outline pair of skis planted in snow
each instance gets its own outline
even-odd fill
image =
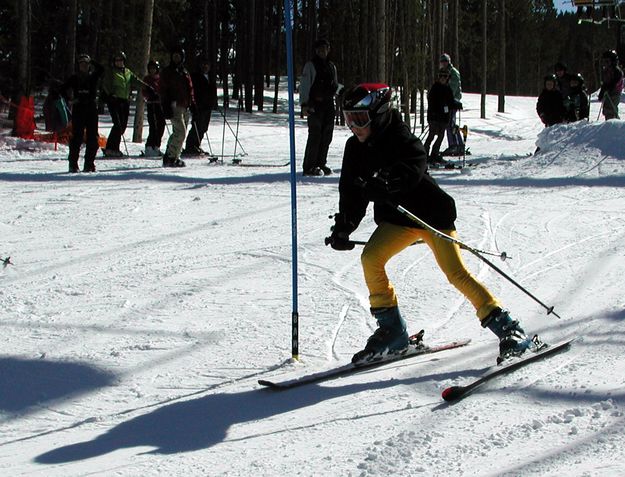
[[[462,340],[434,346],[425,346],[419,343],[423,332],[411,337],[411,344],[405,353],[396,355],[387,355],[383,359],[371,361],[356,365],[351,363],[335,368],[283,381],[274,381],[262,379],[258,381],[259,384],[274,390],[284,390],[315,383],[321,382],[383,366],[387,364],[412,358],[458,348],[468,345],[471,340]],[[465,386],[454,386],[444,389],[441,395],[445,401],[452,402],[460,400],[473,392],[483,384],[495,378],[512,372],[531,363],[567,350],[570,346],[573,340],[568,340],[543,348],[536,352],[530,352],[520,358],[514,359],[509,362],[505,362],[498,368],[488,372]]]

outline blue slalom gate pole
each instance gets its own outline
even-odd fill
[[[298,257],[297,252],[298,248],[297,235],[297,205],[296,180],[295,125],[294,98],[293,44],[292,46],[292,18],[291,14],[292,4],[292,0],[284,0],[284,13],[286,41],[288,83],[289,125],[290,148],[291,198],[291,220],[292,242],[292,330],[292,358],[298,360],[299,358],[299,327],[298,304]]]

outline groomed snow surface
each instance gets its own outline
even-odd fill
[[[563,318],[558,319],[472,255],[464,254],[469,268],[495,293],[529,333],[539,333],[548,343],[579,336],[571,350],[494,381],[456,405],[443,403],[440,392],[447,386],[466,384],[494,365],[497,349],[496,337],[480,327],[470,304],[446,282],[425,245],[415,245],[393,259],[387,266],[411,332],[424,328],[430,344],[471,337],[470,346],[280,393],[260,388],[257,379],[285,379],[345,364],[374,330],[357,250],[339,253],[324,245],[338,201],[338,182],[343,146],[350,132],[337,126],[328,161],[335,175],[317,178],[297,176],[300,342],[300,362],[291,361],[291,197],[287,114],[240,114],[239,134],[245,167],[232,165],[233,136],[216,110],[208,133],[213,151],[228,154],[221,165],[191,158],[184,170],[163,169],[156,159],[97,160],[97,174],[67,174],[66,148],[0,137],[0,254],[15,263],[0,271],[1,343],[0,360],[0,474],[4,476],[285,476],[625,476],[625,326],[625,121],[596,122],[599,106],[593,102],[590,121],[544,130],[535,113],[535,98],[507,98],[506,113],[496,113],[496,97],[488,97],[487,120],[479,119],[479,96],[467,94],[460,122],[469,126],[470,174],[457,170],[431,172],[457,202],[459,238],[477,248],[510,254],[512,260],[494,262]],[[296,119],[297,168],[299,172],[307,134],[305,121]],[[351,238],[364,241],[375,227],[369,216]],[[126,131],[127,149],[136,155],[141,149]],[[228,122],[236,131],[237,111],[228,112]],[[101,132],[106,134],[111,122],[100,116]]]

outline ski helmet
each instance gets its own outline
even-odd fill
[[[581,87],[582,86],[583,86],[585,82],[584,78],[581,73],[576,73],[578,74],[573,75],[571,79],[571,81],[577,81]]]
[[[147,65],[147,69],[154,68],[158,71],[160,70],[160,64],[157,60],[151,59],[148,63]]]
[[[562,62],[557,62],[554,66],[554,71],[567,71],[567,65]]]
[[[373,128],[379,127],[390,114],[391,108],[391,90],[388,85],[381,83],[363,83],[351,88],[345,94],[343,100],[343,112],[346,123],[349,128],[364,128],[370,125]]]
[[[112,57],[113,62],[114,62],[121,59],[122,60],[125,62],[127,58],[125,52],[123,51],[117,51]]]
[[[439,60],[439,62],[446,62],[450,64],[451,64],[451,58],[449,54],[445,53],[443,54],[442,54]]]
[[[616,51],[614,50],[606,50],[602,55],[602,59],[607,60],[609,60],[612,64],[616,65],[618,62],[618,55]]]
[[[544,83],[550,81],[554,82],[555,85],[557,81],[556,75],[552,74],[549,74],[544,77]]]
[[[181,46],[176,46],[171,50],[170,59],[173,60],[174,53],[175,54],[179,54],[181,58],[181,63],[184,63],[185,61],[186,54],[184,48]]]
[[[88,54],[82,53],[84,54],[79,54],[77,57],[77,63],[86,62],[84,63],[89,63],[91,62],[91,58]]]

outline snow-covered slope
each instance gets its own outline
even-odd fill
[[[496,381],[456,405],[446,405],[439,396],[444,387],[468,382],[494,364],[498,342],[480,326],[470,305],[446,282],[425,246],[411,247],[388,264],[410,330],[424,329],[431,344],[471,337],[471,346],[283,393],[258,388],[258,377],[291,377],[340,365],[362,346],[373,329],[357,250],[337,253],[323,244],[336,210],[338,175],[320,178],[297,178],[300,340],[301,362],[291,362],[291,215],[289,167],[278,167],[289,160],[287,116],[262,113],[241,116],[240,133],[246,167],[192,160],[185,170],[161,169],[157,161],[136,159],[97,161],[98,174],[67,175],[66,149],[0,138],[0,257],[10,256],[14,264],[0,271],[1,336],[0,367],[0,474],[10,476],[144,475],[465,476],[617,476],[625,474],[624,395],[625,248],[625,123],[620,121],[581,123],[543,130],[534,112],[535,98],[507,98],[507,113],[495,113],[496,98],[488,97],[488,120],[479,119],[479,96],[466,95],[462,123],[469,125],[470,162],[478,163],[468,175],[456,170],[431,172],[457,201],[459,237],[478,248],[505,252],[513,258],[497,264],[561,316],[559,320],[470,254],[465,257],[470,268],[499,296],[524,327],[550,341],[580,336],[570,351]],[[232,136],[216,112],[209,131],[213,151],[233,153]],[[328,164],[338,170],[348,130],[336,129]],[[306,124],[297,119],[298,168],[306,138]],[[352,237],[364,241],[375,226],[369,217]],[[140,145],[127,143],[131,153],[140,151]],[[102,132],[110,126],[101,116]]]

